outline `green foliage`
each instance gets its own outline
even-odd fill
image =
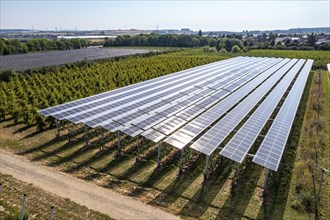
[[[218,42],[218,45],[216,47],[218,51],[224,49],[229,52],[232,52],[232,48],[235,46],[237,46],[236,49],[233,49],[237,52],[239,52],[242,48],[243,50],[244,45],[242,41],[242,40],[234,38],[229,38],[223,37],[225,38],[221,38]]]
[[[225,53],[227,53],[226,49],[222,49],[218,51],[220,52],[219,53],[227,54]]]
[[[12,77],[16,74],[15,71],[11,70],[13,69],[8,69],[6,70],[5,70],[1,72],[0,73],[0,81],[4,81],[8,82],[10,79]]]
[[[308,46],[315,46],[316,41],[317,41],[316,37],[314,33],[312,33],[312,34],[308,36],[307,42]]]
[[[206,46],[202,48],[203,50],[203,52],[208,53],[215,53],[216,52],[216,48],[207,46]]]
[[[133,36],[127,35],[119,36],[114,40],[106,39],[103,45],[104,46],[146,46],[167,47],[202,47],[207,46],[214,47],[217,43],[216,39],[208,37],[189,35],[184,35],[166,34],[162,35],[153,33],[151,34],[142,34]]]
[[[55,39],[51,40],[40,38],[32,39],[25,42],[21,42],[17,39],[11,40],[6,40],[2,38],[0,38],[0,55],[4,55],[24,53],[31,52],[41,51],[54,50],[61,50],[78,49],[85,48],[88,46],[88,42],[89,43],[87,39],[59,39],[61,40]]]
[[[231,51],[232,53],[236,53],[240,52],[240,50],[239,46],[236,45],[232,47]]]

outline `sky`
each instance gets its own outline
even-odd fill
[[[139,1],[135,0],[127,1],[87,1],[40,0],[35,1],[23,0],[19,1],[11,0],[0,0],[1,4],[0,17],[0,29],[15,28],[47,30],[61,29],[80,30],[136,29],[152,30],[159,29],[174,29],[189,28],[193,30],[201,30],[205,31],[220,30],[232,31],[253,30],[264,30],[285,29],[303,27],[330,27],[330,0],[294,1],[270,1],[264,0],[252,1],[248,0],[242,1],[176,1],[172,0],[162,1]]]

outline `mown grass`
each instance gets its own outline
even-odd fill
[[[21,212],[21,203],[23,198],[23,194],[27,193],[25,209],[25,216],[31,219],[48,219],[50,215],[50,210],[51,206],[54,206],[54,219],[97,219],[101,220],[112,219],[106,215],[96,211],[91,210],[84,206],[78,204],[67,199],[61,198],[32,185],[16,179],[11,176],[0,173],[0,177],[2,185],[2,190],[0,198],[0,207],[2,207],[2,211],[0,211],[0,219],[16,219],[20,218]]]

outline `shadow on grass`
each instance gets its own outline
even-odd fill
[[[117,148],[117,146],[115,145],[110,146],[112,147],[108,147],[102,150],[100,150],[94,155],[93,155],[82,162],[77,164],[76,166],[71,167],[65,171],[70,173],[78,170],[84,167],[88,167],[95,162],[101,160],[105,159],[105,157],[110,156]],[[79,150],[68,156],[59,161],[55,162],[55,164],[59,164],[65,162],[74,158],[88,151],[88,150],[92,150],[97,148],[100,146],[94,145],[92,148],[88,146],[83,148],[82,150]],[[74,154],[78,154],[79,155],[74,155]],[[90,168],[94,169],[93,167]]]
[[[263,168],[254,164],[250,161],[246,161],[244,164],[245,166],[240,168],[236,178],[236,185],[234,190],[233,187],[229,196],[224,204],[221,208],[216,219],[241,219],[244,215],[244,213],[251,199],[257,185],[259,179],[263,172]]]
[[[150,162],[144,161],[146,162],[142,162],[136,163],[131,167],[122,173],[118,178],[127,180],[131,180],[132,176],[135,175],[140,172],[147,168],[147,167],[151,165],[149,164],[152,162]]]
[[[26,126],[25,126],[21,128],[20,128],[13,132],[15,134],[23,132],[33,127],[33,125],[28,125]],[[25,138],[24,136],[23,140]],[[40,133],[42,132],[37,132]]]
[[[49,152],[43,152],[43,154],[39,156],[34,157],[32,160],[33,161],[37,161],[41,160],[46,159],[53,156],[59,156],[58,154],[67,150],[70,148],[74,147],[82,143],[84,141],[82,140],[78,141],[75,141],[67,142],[63,145]],[[56,165],[59,165],[60,163],[55,162],[55,163],[48,164],[52,166]],[[66,157],[59,160],[60,161],[61,161],[68,157]],[[66,160],[67,161],[70,159]]]
[[[45,130],[39,131],[37,130],[27,135],[20,139],[22,140],[26,139],[31,138],[44,132],[48,130],[50,130],[54,128],[49,128],[47,129],[43,129]],[[31,127],[33,126],[28,127],[28,126],[26,127],[22,127],[24,128],[19,129],[15,132],[14,132],[15,134],[19,132],[21,132],[30,128]]]
[[[66,137],[60,136],[61,137],[57,137],[45,143],[35,147],[30,148],[26,150],[20,152],[19,155],[25,155],[34,153],[38,151],[40,151],[46,149],[46,148],[63,141],[67,139]]]
[[[200,218],[203,214],[209,207],[221,189],[224,185],[230,174],[232,169],[231,166],[231,162],[228,160],[221,160],[218,168],[210,175],[209,179],[200,186],[198,190],[185,206],[181,210],[179,213],[180,215],[193,218]]]
[[[13,122],[3,127],[5,128],[9,128],[14,127],[20,125],[24,125],[24,123],[22,122],[17,122],[11,121]],[[10,121],[14,119],[12,119],[7,119],[1,122]]]
[[[199,162],[194,166],[191,167],[189,171],[181,175],[178,175],[159,195],[153,199],[150,203],[153,204],[159,205],[164,207],[168,207],[178,199],[195,180],[197,178],[201,175],[203,168],[204,167],[200,165],[204,163],[203,162],[202,158],[199,158]],[[151,184],[152,182],[151,178],[160,178],[158,177],[152,176],[148,179],[151,180],[146,183]],[[161,176],[167,175],[165,174],[167,173],[162,170],[160,174]]]
[[[10,117],[0,120],[0,123],[5,122],[12,121],[14,119],[11,117]]]
[[[84,154],[86,154],[98,148],[99,147],[94,145],[92,146],[88,146],[89,145],[85,146],[79,147],[74,151],[68,155],[64,156],[63,156],[58,160],[51,163],[49,165],[53,166],[57,166],[67,162],[74,162],[74,159]],[[59,148],[52,152],[52,154],[56,154],[56,155],[61,152],[66,150],[67,148],[63,145],[64,147]],[[78,143],[70,146],[72,147],[82,143],[83,141],[83,140],[81,141],[74,141]],[[92,160],[95,155],[91,155],[90,159],[91,158]],[[78,165],[80,164],[82,163],[78,163]]]
[[[129,193],[128,195],[134,197],[138,197],[146,191],[145,188],[152,188],[156,190],[160,190],[155,187],[155,184],[166,176],[167,176],[176,169],[176,166],[174,165],[170,165],[172,166],[166,166],[159,168],[154,169],[154,170],[150,176],[143,182],[139,183],[139,184],[141,188],[137,188]],[[138,163],[143,163],[148,164],[148,162],[146,161],[141,161]],[[149,166],[147,165],[141,165],[144,166]]]
[[[97,179],[99,177],[103,174],[108,174],[113,175],[108,172],[113,169],[113,168],[118,166],[126,161],[126,159],[129,159],[129,157],[125,155],[124,156],[116,157],[115,157],[108,163],[101,168],[97,169],[93,169],[97,172],[91,174],[84,177],[84,179],[89,180]]]

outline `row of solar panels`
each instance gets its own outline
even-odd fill
[[[210,155],[262,99],[263,100],[259,107],[231,140],[223,149],[220,154],[239,162],[243,160],[263,127],[292,81],[304,64],[306,60],[244,57],[238,57],[197,67],[129,86],[46,109],[38,111],[45,116],[52,116],[61,120],[65,119],[75,123],[84,123],[92,127],[101,126],[113,132],[119,130],[131,136],[141,135],[155,142],[162,140],[180,149],[188,145],[192,148],[205,154]],[[277,169],[287,139],[281,137],[269,148],[261,146],[253,161],[273,170]],[[298,87],[302,92],[306,83],[299,83],[302,75],[307,77],[313,61],[308,60],[299,75],[293,88]],[[281,124],[280,133],[289,133],[291,126],[285,130]],[[267,135],[263,143],[269,139]],[[263,98],[269,93],[266,99]],[[279,157],[272,154],[280,155]]]

